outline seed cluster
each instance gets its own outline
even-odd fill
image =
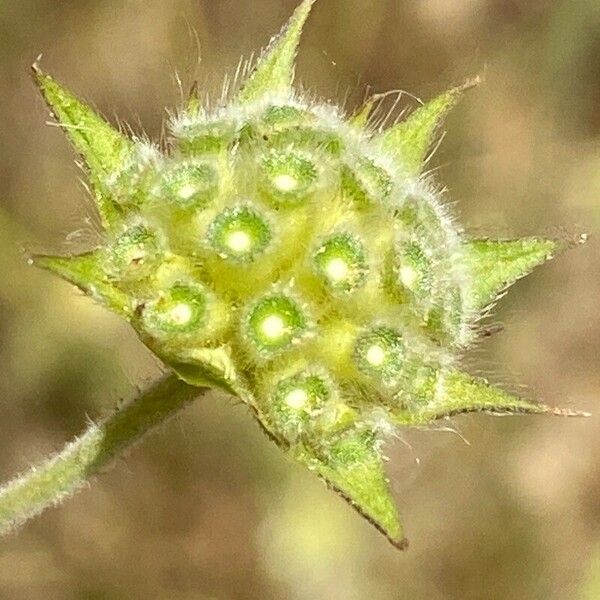
[[[174,140],[179,158],[156,158],[144,167],[128,197],[113,195],[123,214],[117,233],[104,251],[113,283],[134,298],[135,325],[146,340],[172,360],[185,361],[193,342],[216,347],[228,342],[236,347],[239,370],[252,388],[278,390],[257,396],[266,415],[274,415],[270,402],[280,405],[273,427],[289,442],[310,434],[313,424],[323,435],[323,423],[313,418],[315,401],[345,403],[358,422],[374,396],[393,408],[414,391],[409,380],[421,366],[438,371],[449,353],[440,349],[440,339],[459,347],[470,313],[464,302],[466,281],[456,265],[459,236],[425,187],[421,189],[382,166],[390,159],[358,131],[348,130],[329,108],[296,104],[234,109],[218,116],[185,114],[179,120],[196,123]],[[330,393],[308,393],[303,385],[293,389],[281,401],[283,381],[306,381],[314,370],[324,373]],[[289,361],[302,363],[297,372],[289,374]],[[219,312],[228,314],[226,325],[219,327]],[[339,436],[338,422],[327,425]],[[349,334],[340,339],[340,326]]]
[[[274,39],[240,89],[223,107],[202,106],[196,97],[171,121],[167,153],[147,142],[128,139],[40,70],[34,74],[49,105],[85,162],[105,230],[104,245],[78,257],[37,257],[37,263],[61,275],[129,320],[149,347],[191,385],[222,387],[248,404],[270,437],[349,500],[396,544],[402,543],[401,528],[382,465],[380,443],[382,436],[400,425],[420,425],[464,411],[544,412],[546,408],[511,396],[457,370],[457,357],[474,339],[474,325],[503,289],[549,258],[558,245],[555,240],[467,240],[451,220],[431,180],[421,174],[441,120],[467,86],[448,91],[385,131],[368,123],[372,102],[350,119],[329,104],[303,100],[292,88],[295,55],[302,27],[315,0],[304,0],[283,32]]]

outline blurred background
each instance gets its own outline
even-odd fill
[[[591,419],[459,417],[452,422],[452,431],[409,431],[388,447],[389,472],[412,546],[399,553],[309,473],[288,461],[260,432],[243,407],[216,395],[200,401],[146,440],[83,493],[0,542],[0,599],[16,599],[357,600],[600,599],[600,236],[594,234],[587,245],[568,252],[517,285],[496,309],[493,320],[506,326],[505,332],[483,341],[465,360],[468,368],[512,389],[523,389],[550,404],[595,411]],[[5,479],[52,451],[158,374],[160,367],[125,325],[63,283],[26,265],[22,250],[70,251],[94,240],[90,206],[70,149],[58,127],[46,126],[47,114],[27,73],[38,53],[43,53],[43,67],[106,114],[154,137],[160,136],[165,109],[181,103],[175,72],[187,87],[197,75],[203,91],[219,93],[224,71],[233,72],[239,59],[266,43],[294,9],[297,0],[110,0],[98,1],[10,0],[0,4],[0,478]],[[319,94],[356,108],[367,92],[402,88],[424,99],[483,71],[485,84],[469,93],[447,121],[448,135],[432,162],[456,203],[454,209],[469,233],[511,236],[533,234],[571,236],[600,229],[600,3],[596,0],[319,0],[308,25],[297,71],[302,84]]]

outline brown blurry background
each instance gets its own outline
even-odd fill
[[[82,494],[0,542],[0,598],[5,599],[106,599],[241,600],[600,599],[600,236],[593,236],[587,245],[569,252],[514,287],[493,316],[507,331],[484,342],[468,356],[468,367],[516,390],[519,385],[547,403],[596,411],[591,419],[460,417],[451,424],[455,431],[409,431],[388,448],[390,476],[412,544],[401,554],[305,470],[289,463],[261,434],[244,409],[225,397],[206,397],[148,439]],[[0,8],[0,480],[56,449],[158,372],[158,365],[123,323],[57,280],[24,264],[23,248],[61,252],[84,247],[94,236],[87,217],[92,214],[68,145],[57,128],[45,126],[47,115],[26,70],[41,51],[45,68],[112,119],[114,114],[140,132],[159,137],[165,107],[180,103],[174,72],[188,85],[197,69],[202,89],[217,93],[225,70],[232,72],[239,58],[264,44],[292,12],[296,0],[4,0]],[[319,0],[308,25],[297,72],[304,86],[355,108],[369,84],[376,92],[399,87],[426,98],[475,74],[485,71],[486,84],[469,94],[447,122],[448,135],[433,162],[456,203],[455,211],[470,233],[499,235],[595,233],[600,227],[600,3],[596,0]]]

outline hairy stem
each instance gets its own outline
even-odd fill
[[[13,530],[27,520],[39,514],[48,507],[55,505],[85,486],[87,480],[109,465],[113,458],[148,432],[196,398],[203,390],[185,383],[172,374],[167,374],[138,397],[124,406],[98,424],[92,424],[85,433],[71,442],[58,454],[33,467],[0,488],[0,534],[5,534]]]

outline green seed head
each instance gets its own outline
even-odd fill
[[[69,280],[132,322],[145,342],[190,384],[221,386],[248,404],[270,438],[325,480],[398,545],[403,536],[381,463],[381,434],[404,425],[421,425],[463,411],[542,412],[540,406],[512,397],[457,370],[458,358],[474,340],[477,322],[504,289],[552,256],[559,243],[539,238],[505,241],[467,239],[455,224],[430,178],[421,173],[443,118],[469,84],[440,95],[385,131],[369,127],[370,104],[350,119],[329,103],[305,99],[293,89],[294,64],[300,33],[314,1],[304,0],[281,35],[274,39],[239,90],[215,110],[194,100],[168,123],[171,133],[168,153],[122,135],[52,79],[38,71],[35,76],[49,105],[86,163],[106,234],[105,247],[78,257],[39,257],[38,262]]]

